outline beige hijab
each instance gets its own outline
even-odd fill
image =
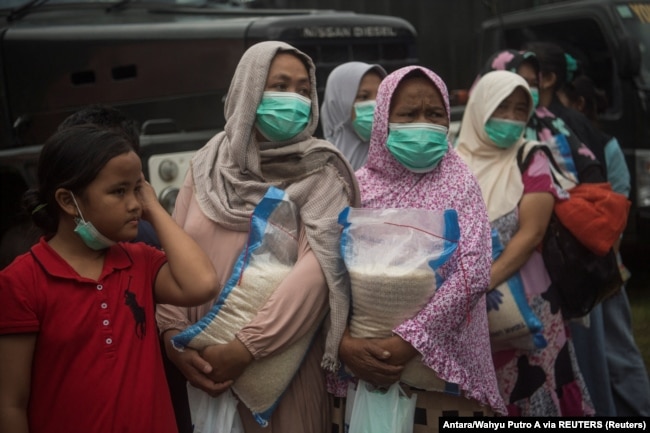
[[[529,87],[526,81],[518,74],[507,71],[494,71],[486,74],[477,82],[469,98],[462,121],[458,142],[457,151],[477,178],[487,207],[489,220],[493,221],[513,210],[518,204],[523,194],[523,185],[516,159],[517,151],[525,142],[523,135],[517,143],[508,149],[502,149],[496,146],[485,131],[485,124],[502,101],[506,98],[518,87],[524,88],[529,95],[530,115],[533,109]]]
[[[348,308],[349,281],[339,250],[340,227],[337,222],[340,211],[347,206],[359,206],[358,185],[351,166],[337,149],[329,143],[312,137],[318,123],[318,106],[314,64],[308,56],[286,43],[274,41],[267,41],[252,46],[243,55],[234,74],[225,103],[226,126],[224,130],[195,154],[191,162],[197,202],[208,218],[228,229],[238,231],[248,231],[251,213],[270,186],[275,186],[285,191],[300,210],[309,243],[319,262],[329,287],[332,310],[346,316],[331,321],[345,325]],[[307,66],[311,84],[311,117],[307,127],[295,137],[285,142],[258,143],[255,137],[256,110],[261,100],[271,62],[278,52],[294,52]],[[329,338],[323,365],[333,370],[336,366],[336,350]],[[342,335],[344,328],[331,330]]]

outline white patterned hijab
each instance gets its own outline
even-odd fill
[[[312,137],[318,123],[318,107],[314,64],[308,56],[290,45],[276,41],[265,41],[252,46],[243,55],[234,74],[225,103],[226,126],[224,131],[219,133],[192,158],[191,165],[197,202],[208,218],[228,229],[238,231],[248,231],[251,213],[271,185],[284,190],[299,209],[309,244],[318,260],[329,287],[332,314],[346,314],[344,318],[332,317],[332,323],[342,323],[342,327],[331,331],[343,333],[348,306],[349,279],[340,254],[338,215],[345,207],[359,205],[358,185],[352,168],[340,152],[330,143]],[[255,134],[256,111],[262,97],[271,63],[279,52],[291,52],[306,64],[311,84],[311,118],[305,130],[289,140],[282,142],[258,143]],[[327,346],[323,365],[331,369],[336,367],[336,350],[330,342]]]

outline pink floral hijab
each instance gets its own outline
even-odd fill
[[[413,201],[414,189],[425,191],[429,189],[432,183],[437,183],[440,173],[438,167],[429,173],[417,174],[410,171],[402,165],[394,158],[385,145],[388,135],[388,123],[391,100],[400,82],[408,75],[414,71],[420,71],[431,80],[443,98],[448,118],[450,110],[448,93],[446,85],[440,77],[426,68],[418,66],[409,66],[397,70],[389,75],[382,81],[378,90],[376,109],[366,165],[356,172],[361,189],[361,198],[364,207],[407,207],[405,200]],[[408,192],[410,199],[403,196]],[[447,153],[443,161],[451,154]]]

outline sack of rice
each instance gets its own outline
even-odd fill
[[[342,255],[351,280],[351,310],[349,326],[351,335],[356,338],[384,338],[392,336],[392,329],[404,321],[416,315],[429,301],[443,281],[443,277],[438,271],[456,250],[460,235],[456,210],[437,212],[420,209],[366,209],[346,208],[339,217],[339,222],[343,227],[341,242]],[[443,391],[445,385],[432,370],[423,365],[419,356],[405,366],[401,379],[404,383],[422,389]]]
[[[250,322],[264,305],[279,284],[288,274],[297,260],[298,248],[298,216],[296,208],[284,191],[271,187],[253,212],[248,242],[235,264],[233,272],[210,312],[198,322],[172,338],[173,345],[180,349],[188,347],[200,350],[209,345],[227,343],[234,339],[237,332]],[[258,423],[263,426],[267,424],[279,400],[298,370],[318,328],[317,323],[300,339],[280,353],[253,361],[233,384],[232,389],[241,401],[250,409]]]
[[[486,301],[491,345],[494,352],[505,349],[514,348],[529,349],[542,348],[546,346],[546,341],[541,333],[543,325],[528,303],[521,278],[518,272],[505,282],[488,292]],[[504,249],[496,230],[492,228],[492,255],[494,260],[499,257]]]

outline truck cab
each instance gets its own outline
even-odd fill
[[[621,0],[582,0],[556,3],[517,12],[505,14],[484,22],[481,29],[479,56],[479,65],[483,65],[494,52],[504,48],[521,49],[531,41],[548,41],[557,43],[580,62],[584,70],[607,95],[608,105],[599,120],[604,130],[617,138],[626,157],[632,184],[630,198],[632,206],[622,248],[650,247],[650,0],[627,1]]]
[[[243,52],[253,44],[266,40],[283,40],[310,55],[316,65],[318,92],[322,96],[328,73],[339,64],[353,60],[380,64],[390,71],[418,61],[415,30],[411,24],[400,18],[332,10],[262,9],[249,7],[249,2],[221,2],[200,0],[133,1],[55,0],[5,0],[0,7],[0,184],[0,238],[9,230],[25,225],[29,219],[22,213],[20,201],[23,192],[36,184],[35,169],[41,145],[67,116],[87,105],[101,103],[116,107],[141,125],[140,145],[145,175],[157,192],[161,201],[170,212],[194,151],[205,144],[225,124],[223,104],[235,68]]]

